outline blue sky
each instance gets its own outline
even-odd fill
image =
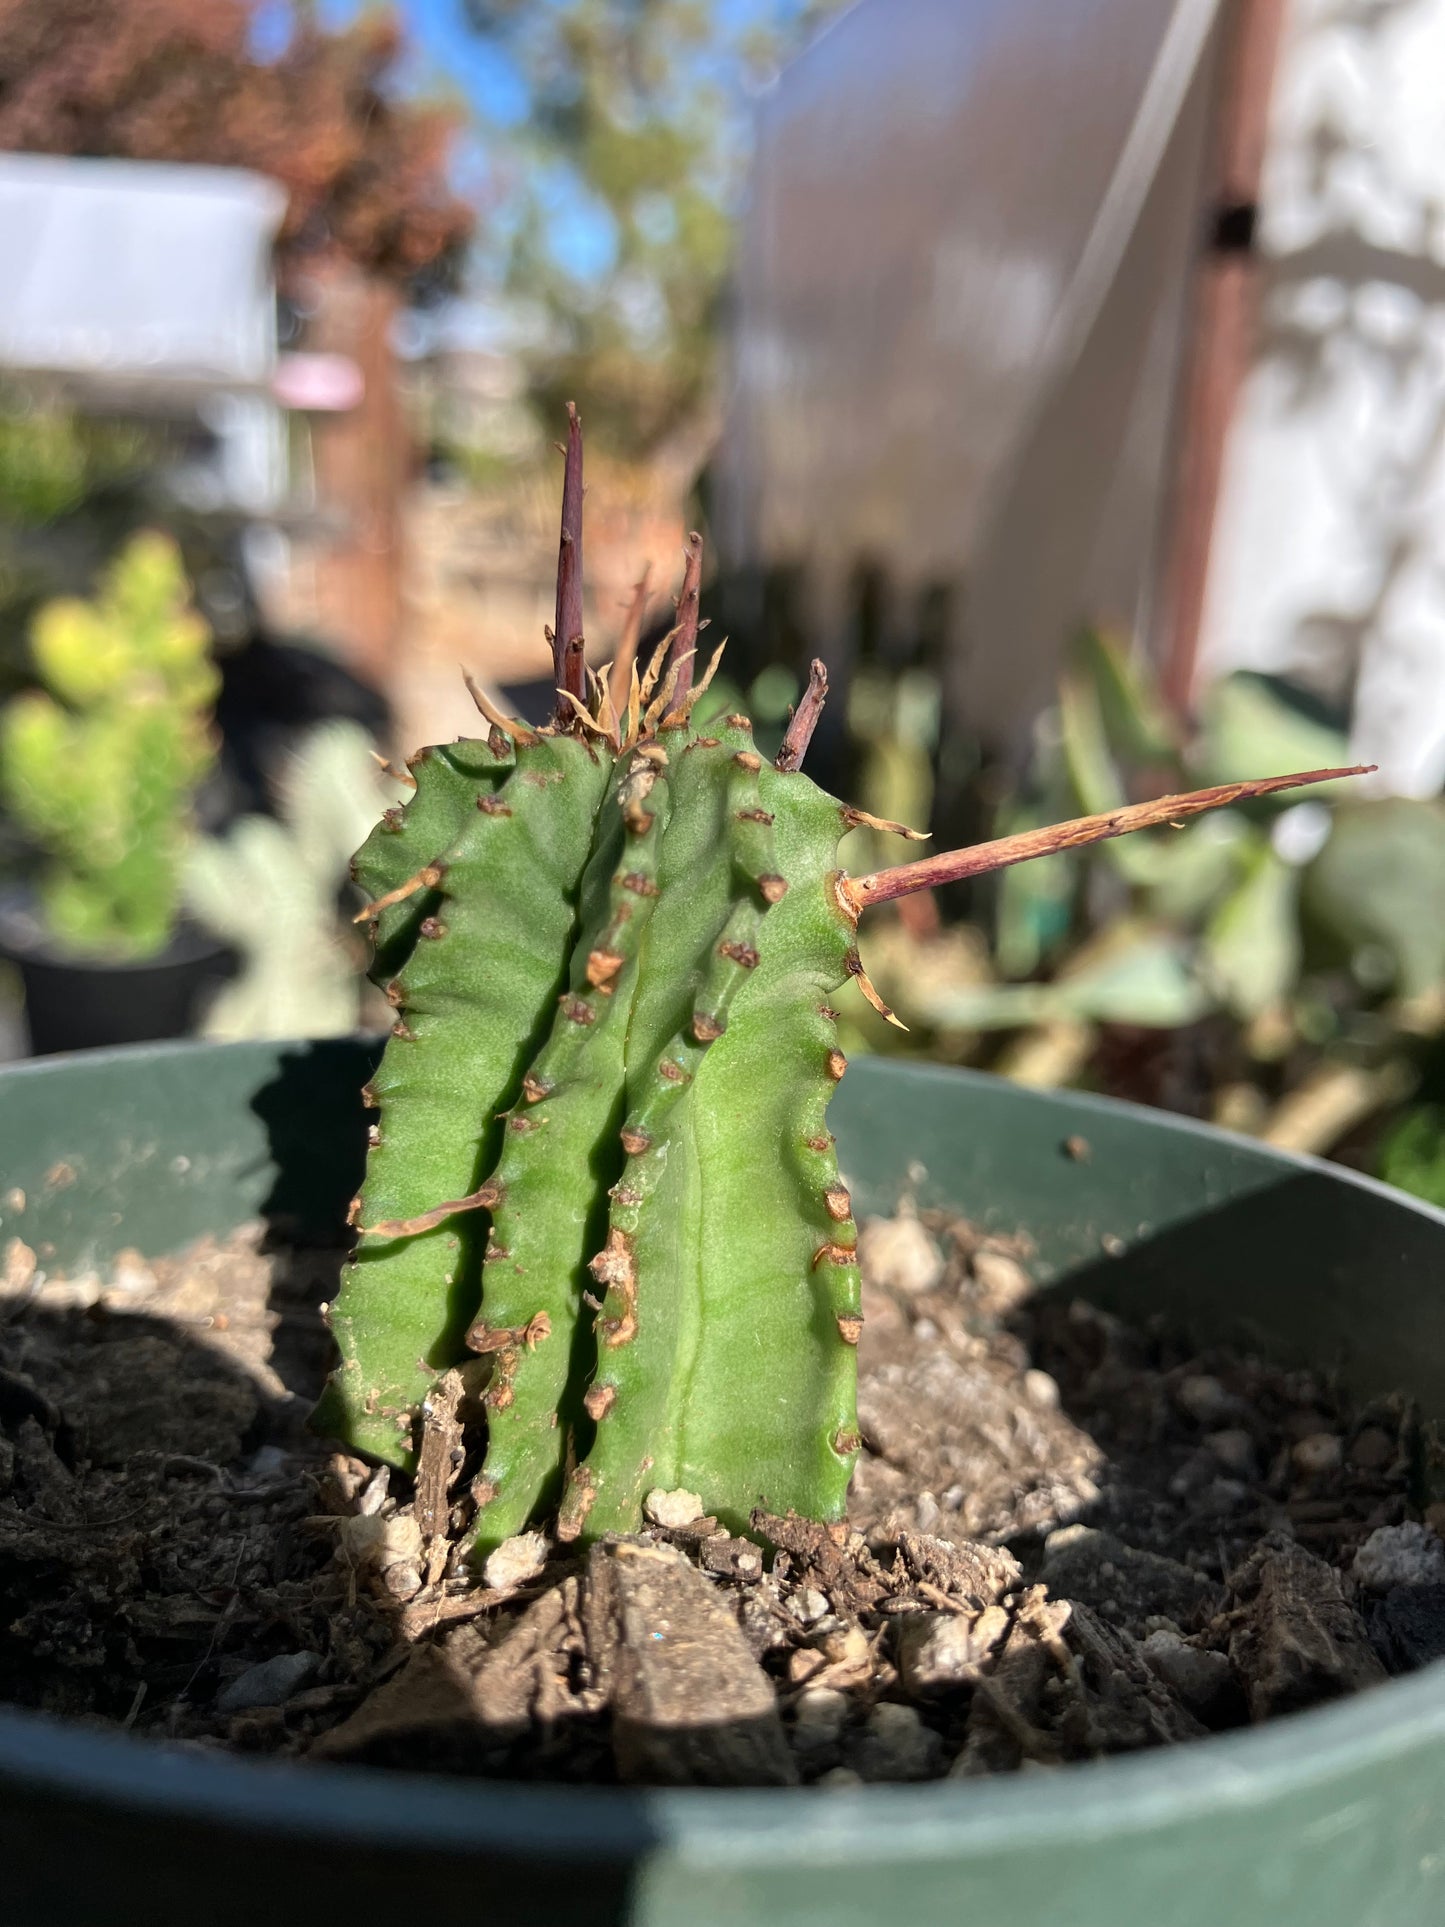
[[[463,0],[391,0],[404,22],[413,48],[409,81],[429,91],[454,90],[476,106],[486,119],[504,125],[524,122],[529,106],[525,85],[511,64],[467,27]],[[802,0],[714,0],[712,12],[720,27],[734,33],[756,23],[785,20],[801,11]],[[281,44],[293,11],[289,0],[259,0],[257,43],[267,51]],[[343,27],[363,10],[368,0],[315,0],[314,12],[323,26]],[[533,0],[539,7],[553,5],[555,0]]]
[[[414,50],[408,79],[429,91],[456,90],[491,120],[513,125],[525,119],[528,106],[526,91],[514,69],[466,27],[462,0],[400,0],[394,7],[404,21]],[[273,52],[284,42],[293,10],[288,0],[260,0],[256,40],[261,52]],[[363,11],[364,0],[317,0],[314,11],[322,25],[333,28],[345,25]]]
[[[476,113],[479,126],[500,130],[524,123],[530,107],[525,83],[510,61],[468,28],[462,0],[392,0],[407,29],[412,51],[403,77],[406,85],[427,93],[459,95]],[[592,207],[561,175],[549,187],[551,222],[548,235],[551,251],[570,274],[583,283],[606,273],[612,259],[610,221],[604,210]],[[715,0],[713,11],[721,28],[733,32],[756,22],[784,19],[798,11],[802,0]],[[485,141],[475,137],[458,143],[455,169],[458,191],[483,198],[493,177]],[[259,52],[277,51],[284,42],[293,10],[289,0],[259,0],[256,40]],[[324,26],[341,27],[361,12],[366,0],[314,0],[315,15]],[[505,222],[505,208],[492,208],[491,220]],[[553,5],[555,0],[533,0],[539,6]]]

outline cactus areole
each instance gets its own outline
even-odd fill
[[[1339,771],[1222,787],[850,880],[837,868],[838,839],[866,817],[822,792],[799,768],[827,686],[818,663],[776,761],[764,762],[740,713],[694,728],[700,541],[691,539],[675,628],[641,674],[634,658],[637,616],[609,674],[586,669],[581,622],[581,435],[570,410],[554,657],[558,709],[543,728],[507,719],[477,690],[489,734],[418,754],[412,800],[386,816],[356,858],[356,878],[370,893],[376,971],[397,1016],[366,1100],[376,1113],[364,1185],[352,1208],[358,1241],[330,1319],[341,1356],[313,1423],[381,1462],[412,1468],[429,1392],[450,1367],[485,1408],[487,1439],[470,1539],[476,1555],[539,1522],[566,1540],[637,1529],[648,1492],[685,1487],[725,1524],[743,1525],[754,1508],[839,1520],[858,1451],[854,1369],[862,1322],[854,1218],[827,1125],[828,1100],[845,1071],[832,1000],[851,978],[877,1002],[855,948],[859,911],[911,890]]]

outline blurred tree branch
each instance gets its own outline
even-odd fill
[[[505,134],[516,156],[515,202],[502,270],[509,295],[537,318],[539,337],[531,361],[534,399],[545,421],[555,420],[563,401],[574,398],[604,445],[620,453],[642,453],[694,419],[710,395],[723,285],[731,258],[734,212],[747,160],[746,89],[768,74],[841,0],[771,0],[762,17],[730,26],[728,10],[700,0],[463,0],[475,32],[518,72],[532,104],[527,127]],[[554,241],[559,198],[566,202],[606,265],[583,274],[559,257]]]

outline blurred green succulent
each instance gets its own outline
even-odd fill
[[[41,527],[81,506],[96,489],[131,477],[155,454],[155,433],[123,422],[85,418],[58,404],[38,404],[23,394],[0,391],[0,520],[23,527]]]
[[[44,605],[31,626],[32,657],[43,688],[19,695],[0,714],[0,796],[50,859],[41,883],[41,902],[51,934],[62,946],[80,953],[136,960],[164,948],[179,910],[181,866],[190,837],[192,796],[215,759],[209,716],[219,686],[206,626],[193,610],[179,550],[166,535],[148,531],[133,538],[112,563],[93,602],[67,597]]]
[[[1445,1104],[1421,1104],[1406,1110],[1385,1136],[1377,1163],[1378,1174],[1387,1181],[1445,1210]]]
[[[1393,991],[1410,1006],[1430,1002],[1445,984],[1445,803],[1439,799],[1381,798],[1338,807],[1329,839],[1302,875],[1302,908],[1307,928],[1321,947],[1344,960],[1365,988]]]
[[[214,999],[203,1024],[204,1034],[217,1039],[336,1036],[358,1029],[367,949],[338,915],[351,855],[385,808],[405,794],[400,784],[384,779],[373,759],[371,739],[356,723],[335,721],[320,725],[309,734],[276,780],[278,816],[242,817],[223,838],[200,838],[190,850],[185,867],[185,894],[192,912],[241,956],[240,972]]]
[[[1215,1116],[1297,1149],[1328,1150],[1367,1120],[1393,1117],[1429,1079],[1422,1066],[1445,1034],[1445,801],[1362,795],[1352,784],[1320,784],[1304,802],[1284,795],[1004,871],[995,886],[991,962],[974,951],[941,968],[941,944],[875,937],[865,959],[881,991],[914,1029],[910,1041],[873,1029],[872,1045],[979,1059],[1026,1081],[1100,1081],[1105,1057],[1134,1048],[1105,1032],[1171,1032],[1214,1018],[1206,1059],[1222,1082],[1192,1093]],[[1209,690],[1192,733],[1171,713],[1124,647],[1104,636],[1084,634],[1072,649],[1056,706],[1038,720],[1029,776],[997,816],[1000,835],[1115,808],[1138,797],[1349,761],[1346,739],[1265,677],[1239,673]],[[1408,1111],[1381,1153],[1381,1173],[1417,1189],[1434,1184],[1437,1126]]]
[[[1104,843],[1082,858],[1063,857],[1006,872],[1000,887],[999,954],[1007,975],[1050,974],[1039,1007],[1048,1014],[1072,1014],[1074,973],[1060,968],[1080,929],[1079,898],[1090,893],[1106,908],[1129,917],[1140,995],[1132,1010],[1127,994],[1113,1000],[1113,1021],[1169,1028],[1217,1008],[1248,1024],[1281,1006],[1298,988],[1307,957],[1302,900],[1316,869],[1329,870],[1338,829],[1321,817],[1321,802],[1349,792],[1343,783],[1319,785],[1305,805],[1286,795],[1197,819],[1187,826]],[[1138,789],[1154,793],[1300,768],[1342,764],[1349,753],[1344,735],[1296,712],[1263,678],[1240,674],[1216,685],[1204,702],[1199,730],[1191,741],[1121,645],[1096,633],[1079,637],[1062,683],[1058,708],[1046,723],[1028,799],[1015,811],[1022,821],[1116,809]],[[1192,996],[1159,997],[1160,958],[1167,954],[1191,981]],[[1338,817],[1375,822],[1383,802],[1351,797]],[[1305,840],[1276,833],[1286,813],[1310,832]],[[1403,927],[1381,940],[1411,949],[1411,936]],[[1430,806],[1396,803],[1404,813]]]

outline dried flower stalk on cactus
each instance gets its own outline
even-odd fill
[[[684,1487],[733,1527],[757,1508],[839,1519],[856,1453],[856,1350],[861,1329],[855,1225],[825,1114],[845,1067],[832,1000],[850,980],[874,997],[855,944],[860,911],[915,889],[1342,772],[1320,771],[1171,798],[855,879],[838,869],[837,842],[864,816],[825,794],[800,770],[827,688],[819,663],[774,764],[759,756],[745,715],[693,725],[710,670],[695,680],[701,547],[692,537],[675,627],[643,672],[592,674],[582,651],[582,446],[573,412],[567,454],[554,654],[557,712],[540,728],[511,720],[478,691],[489,734],[414,758],[415,797],[385,818],[358,855],[355,875],[370,894],[377,971],[397,1016],[367,1100],[376,1113],[364,1186],[353,1207],[359,1241],[331,1319],[341,1354],[315,1423],[393,1466],[413,1465],[419,1419],[438,1374],[458,1364],[485,1407],[488,1438],[469,1536],[478,1554],[539,1520],[564,1540],[638,1528],[648,1491]]]

